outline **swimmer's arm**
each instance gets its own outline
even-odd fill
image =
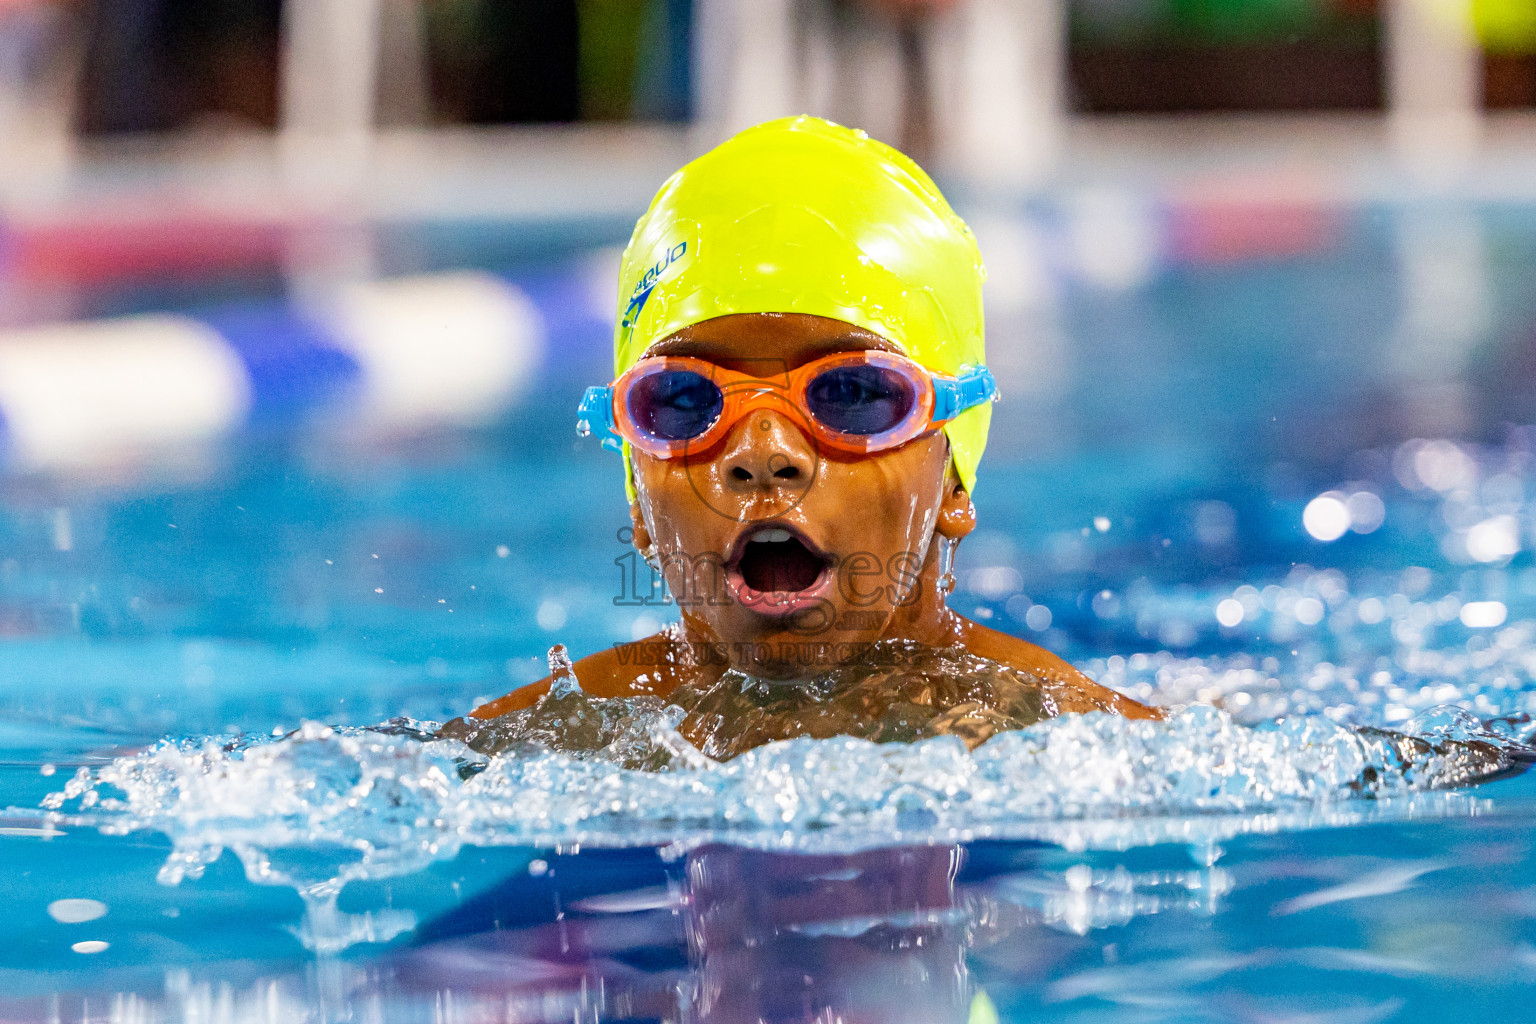
[[[678,664],[666,657],[672,642],[665,631],[641,640],[601,650],[576,662],[573,668],[583,691],[590,695],[603,698],[647,695],[666,696],[682,681]],[[552,677],[547,676],[476,708],[468,714],[470,718],[487,719],[531,707],[549,691]]]
[[[1061,712],[1082,713],[1093,711],[1109,711],[1132,719],[1161,719],[1164,715],[1159,709],[1146,705],[1091,680],[1063,659],[1052,653],[1018,638],[965,620],[962,632],[962,643],[975,654],[1008,665],[1054,684],[1053,693]]]

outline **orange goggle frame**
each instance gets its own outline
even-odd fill
[[[618,449],[620,439],[656,458],[672,458],[706,449],[721,439],[740,418],[757,409],[772,408],[787,414],[821,445],[858,455],[894,448],[953,419],[959,413],[996,397],[996,383],[984,366],[964,367],[956,377],[935,373],[900,354],[875,350],[831,354],[790,370],[780,361],[764,360],[766,373],[738,372],[698,358],[659,356],[639,361],[609,386],[588,388],[579,409],[578,433],[597,432],[603,437],[604,446]],[[909,390],[907,407],[894,416],[893,422],[872,433],[844,431],[816,416],[807,393],[814,382],[828,372],[851,367],[871,367],[900,378]],[[717,388],[719,408],[712,417],[703,415],[699,430],[684,437],[668,437],[646,428],[631,403],[659,375],[679,372],[697,374]]]

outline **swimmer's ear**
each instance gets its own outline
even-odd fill
[[[636,550],[644,557],[649,558],[654,548],[654,544],[647,527],[638,501],[632,501],[629,509],[632,525],[632,543]]]
[[[953,541],[958,541],[970,533],[976,527],[976,511],[965,486],[954,477],[952,471],[946,474],[945,485],[945,494],[939,508],[935,529],[942,536]]]

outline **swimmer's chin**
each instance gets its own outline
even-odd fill
[[[806,685],[827,673],[863,658],[878,641],[878,637],[828,642],[803,636],[786,633],[771,640],[738,645],[745,652],[759,652],[767,656],[755,657],[750,653],[745,657],[731,659],[730,669],[755,679],[779,685]]]
[[[834,667],[830,664],[817,667],[788,662],[750,662],[732,666],[734,670],[753,679],[777,685],[808,685],[819,675]]]

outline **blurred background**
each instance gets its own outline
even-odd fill
[[[1421,571],[1379,584],[1380,596],[1455,593],[1470,604],[1536,599],[1525,493],[1536,401],[1536,10],[1528,0],[104,0],[0,0],[0,705],[23,747],[52,729],[124,729],[130,735],[451,713],[541,674],[550,642],[585,650],[652,631],[672,610],[620,537],[626,520],[618,461],[572,430],[581,388],[609,379],[617,254],[654,190],[677,166],[745,125],[803,111],[863,127],[922,160],[975,228],[988,263],[989,357],[1004,392],[977,496],[983,527],[961,550],[965,610],[1080,659],[1142,650],[1292,652],[1312,636],[1319,658],[1391,616],[1331,623],[1342,576],[1369,592],[1373,572]]]
[[[631,547],[619,459],[573,430],[582,388],[609,380],[619,250],[657,187],[683,162],[752,122],[807,111],[863,128],[919,158],[975,229],[987,264],[988,359],[1002,387],[952,601],[966,614],[1060,652],[1099,680],[1159,703],[1213,702],[1242,723],[1288,721],[1249,741],[1199,711],[1160,745],[1081,746],[1179,775],[1178,800],[1196,799],[1203,765],[1264,798],[1250,838],[1196,843],[1197,828],[1164,848],[1079,857],[1079,848],[972,849],[977,879],[1011,873],[978,905],[997,935],[939,916],[928,949],[953,984],[963,929],[967,968],[1009,1018],[1327,1020],[1443,1019],[1518,1019],[1535,952],[1528,804],[1490,786],[1457,824],[1414,802],[1404,825],[1283,834],[1268,797],[1320,771],[1317,748],[1265,746],[1327,720],[1447,735],[1446,703],[1487,719],[1536,709],[1536,0],[0,0],[0,881],[0,1019],[141,1019],[279,1019],[279,989],[320,993],[284,1019],[459,1019],[513,1019],[513,1002],[469,1002],[491,972],[577,1000],[541,1002],[548,1019],[586,1019],[588,976],[570,967],[568,944],[646,972],[683,964],[674,908],[659,902],[561,903],[576,857],[470,848],[454,862],[307,904],[276,881],[332,876],[326,845],[342,834],[387,875],[437,847],[463,791],[412,783],[406,732],[365,755],[316,726],[263,761],[251,740],[300,726],[447,718],[542,675],[553,642],[580,654],[654,632],[675,610]],[[78,774],[169,735],[187,737],[186,788],[136,789],[157,831],[115,835],[39,817],[47,793],[98,798]],[[419,911],[425,921],[479,892],[483,914],[559,913],[521,944],[451,947],[410,974],[370,958]],[[395,976],[426,994],[416,1015],[344,996]],[[537,788],[651,800],[556,772]],[[357,979],[326,953],[358,941]],[[203,836],[232,836],[245,870]],[[332,793],[372,792],[354,817]],[[611,910],[614,931],[582,930]]]

